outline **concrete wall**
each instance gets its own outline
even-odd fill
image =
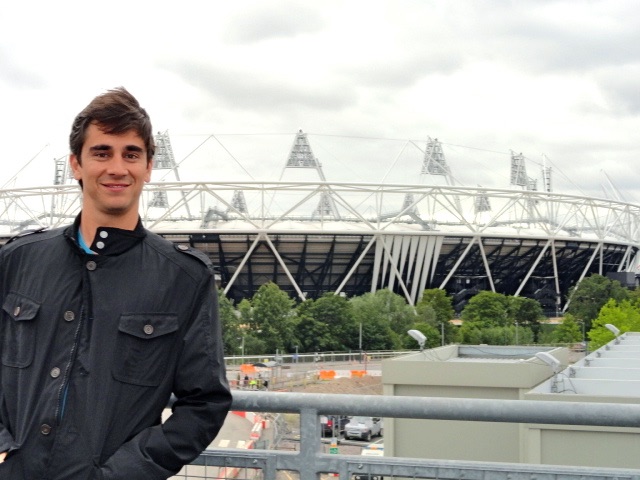
[[[523,429],[523,463],[585,466],[623,468],[640,468],[640,457],[635,453],[640,451],[640,428],[603,427],[563,425],[542,425],[524,424]],[[541,391],[549,387],[549,381],[524,395],[524,400],[582,402],[613,404],[614,409],[616,404],[638,404],[638,396],[615,396],[580,394],[565,395]],[[640,382],[627,380],[625,387],[635,388],[636,395],[640,390]],[[566,379],[560,378],[558,384],[581,382],[577,378]],[[585,391],[584,384],[576,385],[578,391]]]
[[[459,398],[503,399],[514,400],[522,399],[527,391],[551,376],[550,368],[538,360],[515,359],[505,351],[504,357],[487,355],[481,359],[483,346],[478,347],[478,358],[460,359],[458,346],[448,346],[384,361],[381,367],[384,395]],[[403,419],[385,419],[385,455],[421,458],[508,462],[521,462],[523,447],[522,442],[523,436],[521,424]],[[511,351],[517,351],[517,347],[509,347]],[[495,347],[490,347],[495,354]]]

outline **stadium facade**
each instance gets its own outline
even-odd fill
[[[630,285],[634,283],[638,260],[640,225],[640,205],[620,201],[551,192],[550,171],[544,178],[542,191],[527,175],[523,155],[511,155],[511,186],[503,189],[454,185],[439,141],[429,139],[425,149],[418,184],[327,182],[306,134],[301,131],[296,134],[283,171],[302,169],[313,174],[312,181],[287,181],[181,182],[168,133],[157,134],[158,150],[154,159],[155,169],[173,172],[175,180],[151,183],[144,190],[141,210],[145,226],[176,243],[189,244],[209,254],[219,274],[221,287],[235,301],[252,296],[263,283],[274,282],[296,299],[315,298],[327,292],[351,296],[388,288],[416,304],[426,288],[442,288],[452,295],[457,312],[481,289],[539,299],[548,315],[557,315],[567,307],[569,289],[590,274],[612,275]],[[52,228],[70,223],[81,207],[80,190],[70,176],[66,157],[57,160],[53,185],[44,187],[10,188],[1,190],[2,208],[0,242],[33,228]]]

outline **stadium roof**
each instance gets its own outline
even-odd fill
[[[471,296],[483,289],[540,300],[547,315],[556,315],[568,305],[570,289],[591,273],[623,275],[626,283],[633,283],[640,259],[640,206],[625,201],[554,192],[549,171],[543,170],[541,189],[527,171],[523,155],[511,154],[511,188],[461,186],[452,175],[439,141],[429,139],[425,148],[410,148],[420,155],[407,171],[413,183],[388,183],[393,179],[385,174],[382,183],[328,181],[305,133],[298,132],[290,149],[279,180],[206,181],[206,177],[187,181],[178,168],[185,161],[176,159],[167,133],[157,135],[158,152],[154,158],[156,181],[146,186],[141,199],[141,214],[145,227],[178,243],[189,244],[207,253],[218,270],[225,293],[236,301],[252,296],[260,285],[272,281],[296,299],[316,298],[328,292],[351,296],[388,288],[402,295],[414,306],[426,288],[446,289],[454,298],[454,308],[459,312]],[[55,160],[54,184],[43,187],[9,187],[0,190],[0,238],[5,239],[30,229],[49,228],[70,224],[81,208],[81,191],[70,175],[66,157]],[[366,149],[379,165],[390,150]]]

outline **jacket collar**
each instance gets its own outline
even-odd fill
[[[112,256],[122,254],[136,245],[146,236],[147,232],[143,226],[140,218],[138,218],[138,222],[134,230],[127,230],[111,227],[98,227],[93,241],[89,248],[98,255]],[[81,215],[79,214],[75,219],[74,223],[65,230],[65,237],[72,241],[75,246],[80,249],[77,241]]]

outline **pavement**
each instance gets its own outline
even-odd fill
[[[222,428],[213,442],[209,445],[208,449],[233,448],[246,448],[250,444],[253,425],[252,421],[242,416],[229,412],[224,423]],[[218,479],[221,472],[218,467],[214,467],[187,465],[176,476],[172,476],[170,480],[213,480]],[[223,478],[236,478],[230,471],[229,473],[223,474]],[[167,409],[164,413],[163,418],[165,419],[172,413]]]

